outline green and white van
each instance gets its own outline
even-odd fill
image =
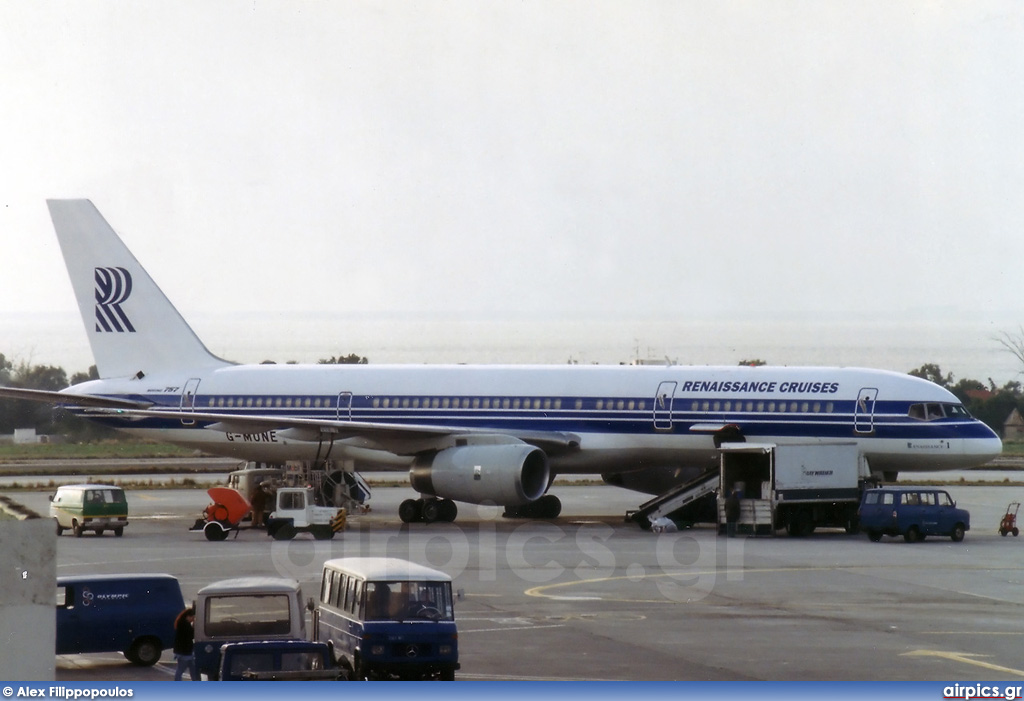
[[[107,530],[112,530],[115,536],[122,536],[124,528],[128,523],[128,506],[124,490],[118,486],[99,484],[61,485],[50,499],[50,514],[56,521],[57,536],[69,528],[78,538],[87,530],[93,531],[100,536]]]

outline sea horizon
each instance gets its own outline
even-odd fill
[[[771,365],[859,366],[906,372],[932,362],[956,380],[968,378],[1001,386],[1020,377],[1024,366],[997,341],[1001,333],[1020,334],[1020,327],[1011,322],[929,319],[912,321],[863,319],[715,319],[501,318],[323,313],[200,312],[187,315],[197,335],[214,355],[239,363],[280,362],[314,363],[321,359],[352,354],[366,357],[371,364],[620,364],[641,360],[686,365],[735,365],[744,360],[762,360]],[[12,362],[61,366],[69,375],[86,371],[94,362],[80,318],[73,312],[0,314],[0,351]]]

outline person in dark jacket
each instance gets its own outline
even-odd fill
[[[734,489],[729,492],[725,504],[726,533],[728,537],[735,537],[736,533],[736,525],[740,517],[741,506],[738,491]]]
[[[185,667],[189,670],[191,680],[200,682],[201,678],[198,673],[194,655],[194,626],[195,610],[191,607],[187,607],[177,617],[174,624],[175,634],[173,651],[176,662],[175,681],[181,681]]]

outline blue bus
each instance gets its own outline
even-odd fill
[[[353,679],[434,679],[452,681],[459,666],[457,628],[455,623],[451,578],[443,572],[396,558],[352,557],[328,560],[324,563],[318,604],[313,616],[313,638],[330,644],[337,663],[350,671]]]

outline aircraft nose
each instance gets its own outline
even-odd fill
[[[987,435],[964,441],[964,455],[973,459],[972,462],[977,465],[982,465],[992,460],[1001,455],[1002,451],[1002,442],[996,433],[986,426],[987,431]]]

